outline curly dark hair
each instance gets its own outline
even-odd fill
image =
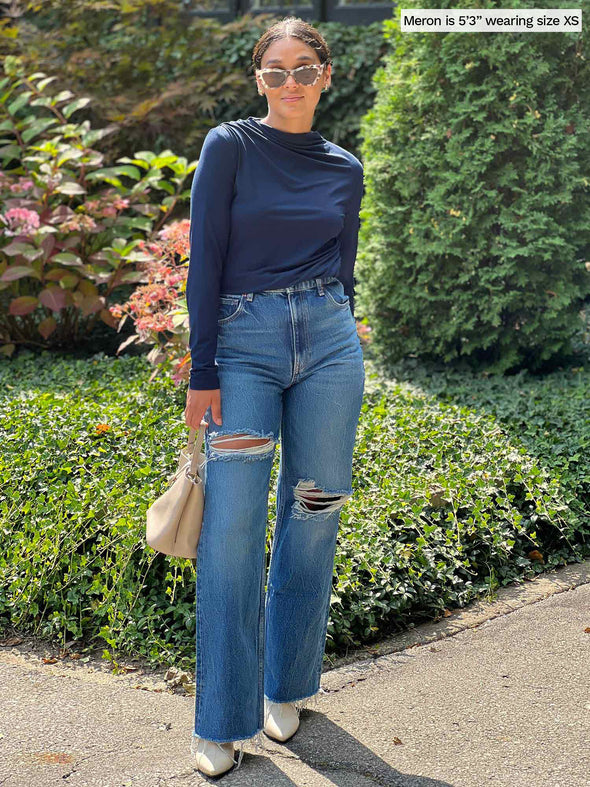
[[[252,58],[254,69],[260,69],[263,54],[273,42],[290,37],[298,38],[317,52],[321,63],[331,64],[332,60],[329,46],[319,31],[306,21],[297,17],[289,16],[277,22],[268,28],[257,41],[253,49]]]

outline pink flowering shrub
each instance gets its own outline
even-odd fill
[[[104,167],[104,157],[96,144],[118,127],[92,130],[88,121],[76,125],[70,117],[90,101],[63,90],[53,97],[46,88],[54,79],[41,73],[23,77],[14,58],[4,62],[5,78],[0,80],[0,126],[3,138],[0,144],[0,352],[10,356],[18,345],[35,345],[48,348],[74,344],[100,320],[115,329],[122,326],[110,307],[126,286],[138,284],[148,288],[152,301],[136,298],[138,338],[173,347],[182,334],[182,319],[175,326],[172,314],[184,289],[184,273],[176,272],[179,243],[177,235],[187,231],[183,223],[164,229],[177,205],[189,200],[191,194],[184,181],[197,165],[168,151],[157,154],[146,150],[118,159],[115,166]]]
[[[161,370],[167,370],[176,384],[188,381],[190,366],[190,354],[187,350],[189,335],[188,315],[186,301],[187,260],[189,255],[189,219],[169,224],[158,233],[155,241],[149,243],[141,242],[139,248],[148,251],[152,258],[149,262],[139,263],[138,267],[146,274],[147,282],[137,287],[127,301],[110,307],[111,314],[120,320],[119,330],[128,318],[134,322],[136,333],[128,338],[119,346],[118,353],[134,342],[141,342],[155,345],[146,357],[157,366],[150,380]]]

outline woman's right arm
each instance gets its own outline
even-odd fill
[[[215,363],[218,327],[217,323],[222,271],[227,252],[231,221],[231,209],[238,158],[236,140],[224,125],[209,130],[205,138],[191,187],[190,230],[189,236],[190,256],[186,287],[186,297],[189,316],[191,367],[185,417],[187,425],[197,428],[210,404],[214,422],[221,424],[219,380]]]

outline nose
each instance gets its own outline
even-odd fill
[[[289,81],[290,79],[293,86],[297,86],[298,84],[293,75],[291,74],[290,73],[287,77],[285,84],[285,85],[289,85]]]

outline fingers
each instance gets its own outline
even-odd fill
[[[195,418],[195,413],[187,408],[184,413],[185,417],[185,424],[190,428],[192,428],[198,431],[200,427],[200,421],[203,419],[199,417]]]
[[[185,422],[188,427],[197,430],[201,427],[203,421],[206,425],[206,429],[210,425],[204,417],[208,409],[211,408],[211,415],[216,424],[221,425],[221,403],[220,390],[216,389],[211,391],[195,391],[189,389],[187,393],[187,401],[184,413]]]
[[[202,406],[197,406],[192,402],[185,407],[184,414],[185,422],[187,426],[198,431],[201,425],[205,411],[201,412]]]

